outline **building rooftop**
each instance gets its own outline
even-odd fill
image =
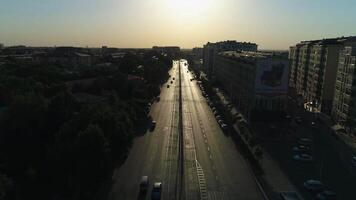
[[[265,52],[249,52],[241,51],[243,52],[233,51],[223,51],[225,52],[221,52],[217,55],[221,56],[234,59],[240,60],[255,61],[261,59],[263,59],[274,56],[273,55],[273,53]]]

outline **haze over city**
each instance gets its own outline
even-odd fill
[[[0,5],[0,200],[233,200],[348,200],[356,198],[356,2],[348,0],[39,0],[1,0]]]
[[[58,45],[85,46],[98,47],[103,45],[119,47],[142,48],[152,47],[154,45],[175,45],[185,48],[190,48],[204,45],[207,41],[216,42],[222,38],[243,41],[255,41],[261,49],[287,49],[290,45],[303,40],[352,35],[356,30],[356,3],[348,0],[335,1],[331,0],[301,0],[297,1],[273,0],[269,1],[261,0],[128,0],[107,0],[103,1],[95,0],[45,0],[13,0],[0,2],[0,42],[6,45],[51,46]]]

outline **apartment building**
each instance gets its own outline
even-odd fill
[[[334,92],[338,63],[338,59],[340,51],[344,46],[352,44],[356,42],[356,37],[344,37],[340,38],[336,38],[308,41],[304,41],[290,48],[290,56],[289,54],[291,72],[289,79],[289,86],[295,89],[296,93],[303,99],[303,102],[312,105],[317,110],[327,114],[331,113],[333,98],[334,100]]]
[[[226,40],[228,41],[224,41],[213,43],[208,42],[203,48],[203,69],[206,74],[210,77],[213,77],[215,69],[214,70],[215,65],[215,61],[216,57],[219,52],[232,51],[247,51],[256,52],[258,47],[257,44],[248,42],[239,42],[231,40]]]
[[[230,97],[232,101],[244,115],[248,120],[253,120],[267,113],[280,113],[284,114],[286,108],[286,104],[288,87],[288,78],[289,70],[287,57],[276,56],[272,53],[252,52],[244,52],[228,51],[226,52],[220,52],[216,58],[216,68],[215,72],[216,78],[222,85]]]
[[[356,46],[350,46],[343,48],[340,52],[338,65],[337,76],[335,87],[335,92],[333,104],[332,115],[333,119],[338,123],[347,127],[351,128],[353,133],[355,133],[356,123],[356,106],[355,102],[356,94],[356,67],[355,69],[356,61]]]

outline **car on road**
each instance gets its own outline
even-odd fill
[[[310,146],[304,145],[300,145],[293,147],[293,150],[297,152],[309,152],[311,150]]]
[[[316,196],[316,200],[336,200],[336,193],[332,191],[324,191],[322,192],[317,194]]]
[[[283,200],[301,200],[297,193],[293,191],[287,191],[283,192],[280,192],[280,196],[282,199]]]
[[[298,144],[303,145],[311,145],[312,144],[312,140],[310,138],[302,137],[303,138],[299,138],[297,142]]]
[[[171,85],[167,84],[167,88],[171,87],[169,86]]]
[[[140,192],[141,193],[146,193],[149,187],[149,180],[148,176],[142,176],[140,182],[139,186]]]
[[[170,81],[171,84],[173,84],[173,81]]]
[[[322,182],[318,180],[311,179],[306,181],[305,181],[303,185],[305,186],[303,187],[309,191],[314,192],[320,192],[322,191],[324,187]]]
[[[175,77],[171,78],[174,80],[175,80]]]
[[[162,183],[160,182],[155,182],[153,186],[153,188],[151,194],[151,200],[159,200],[161,199],[162,187]]]
[[[153,131],[155,129],[156,125],[156,121],[152,121],[151,124],[150,131]]]
[[[294,156],[293,159],[297,161],[311,162],[313,159],[313,157],[308,154],[298,154]]]

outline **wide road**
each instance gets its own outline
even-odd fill
[[[113,184],[109,196],[109,200],[150,199],[150,192],[153,182],[162,182],[163,188],[162,199],[166,200],[183,199],[222,199],[231,199],[258,200],[263,199],[247,163],[237,150],[231,139],[223,133],[215,119],[213,114],[202,95],[200,90],[195,81],[190,81],[192,74],[188,72],[185,60],[174,61],[170,73],[172,77],[168,82],[170,87],[163,86],[160,96],[161,100],[153,105],[150,114],[157,123],[155,130],[135,139],[133,146],[127,159],[123,165],[114,171]],[[149,176],[151,184],[149,192],[145,195],[139,195],[139,182],[142,175]],[[182,127],[184,141],[180,143],[179,120],[179,81],[181,81],[182,107]],[[179,144],[183,145],[183,157],[179,156]],[[181,68],[181,76],[179,76],[179,64]],[[179,166],[184,166],[182,171]]]

